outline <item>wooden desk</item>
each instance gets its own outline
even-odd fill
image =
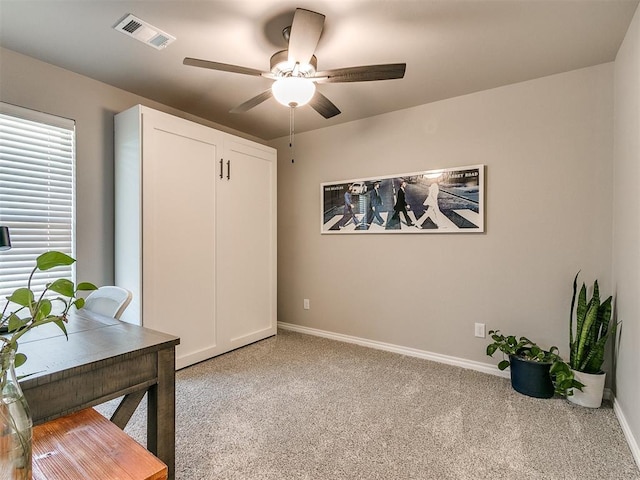
[[[123,400],[111,420],[123,429],[146,391],[148,404],[147,431],[147,448],[168,466],[169,479],[174,479],[175,461],[175,346],[180,343],[177,337],[87,312],[77,312],[69,318],[67,328],[69,340],[56,325],[40,326],[22,337],[19,350],[28,356],[28,362],[16,370],[19,375],[31,374],[20,382],[36,425],[124,395]]]

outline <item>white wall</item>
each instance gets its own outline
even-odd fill
[[[279,151],[278,309],[279,321],[482,362],[494,362],[485,355],[486,339],[474,339],[474,322],[486,322],[487,330],[498,328],[505,333],[528,336],[543,346],[558,345],[565,355],[568,350],[568,325],[572,279],[579,269],[587,283],[598,277],[603,293],[610,292],[613,123],[613,64],[606,64],[460,97],[295,136],[295,161],[292,165],[286,137],[273,142]],[[342,235],[320,235],[320,182],[386,175],[473,164],[486,164],[486,234]],[[303,310],[303,298],[310,298],[311,310]],[[389,88],[401,88],[401,84],[389,84]]]
[[[637,10],[615,61],[615,137],[613,191],[614,219],[614,242],[613,275],[617,297],[616,306],[617,320],[621,322],[615,385],[616,402],[627,424],[627,435],[633,437],[631,444],[638,464],[640,465],[640,385],[640,278],[640,199],[637,194],[640,183],[640,10]]]
[[[0,100],[9,103],[76,120],[77,145],[77,213],[76,242],[77,274],[78,280],[90,281],[99,285],[113,284],[113,235],[114,215],[113,192],[113,115],[138,103],[212,126],[222,130],[249,138],[253,138],[230,129],[175,110],[130,93],[0,47]]]

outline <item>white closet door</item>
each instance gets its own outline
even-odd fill
[[[181,342],[177,349],[176,367],[181,368],[220,353],[216,320],[215,294],[216,290],[216,221],[215,216],[216,194],[216,167],[220,156],[221,134],[211,129],[162,114],[145,114],[143,118],[143,269],[143,326],[180,336]]]
[[[218,284],[217,295],[219,324],[224,330],[220,333],[228,344],[227,349],[233,349],[275,334],[276,327],[276,157],[273,150],[261,148],[253,143],[238,141],[226,136],[224,147],[224,178],[218,182]]]

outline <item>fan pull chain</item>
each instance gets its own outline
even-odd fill
[[[289,142],[289,146],[291,150],[291,153],[292,157],[291,162],[294,163],[294,154],[295,150],[294,143],[294,133],[295,115],[294,113],[295,107],[291,106],[290,109],[290,123]]]

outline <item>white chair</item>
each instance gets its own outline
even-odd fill
[[[91,312],[101,315],[119,319],[122,314],[132,299],[132,293],[128,290],[124,288],[115,286],[103,286],[93,291],[87,296],[83,308]]]

